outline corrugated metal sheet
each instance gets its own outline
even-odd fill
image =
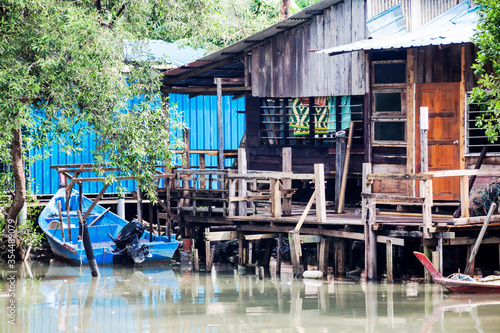
[[[182,118],[190,129],[190,149],[218,149],[217,130],[217,103],[216,96],[200,96],[190,99],[186,95],[170,94],[170,104],[177,104],[178,110],[182,112]],[[35,194],[54,194],[59,186],[59,178],[56,170],[50,169],[50,165],[68,164],[93,163],[92,150],[95,146],[93,135],[88,135],[81,146],[82,151],[73,155],[68,155],[61,151],[61,145],[57,142],[53,142],[50,146],[39,149],[35,149],[30,152],[31,156],[40,156],[49,155],[46,159],[35,161],[30,167],[30,171],[32,183],[31,188]],[[223,96],[224,139],[224,149],[237,149],[245,131],[245,115],[236,111],[244,111],[244,98],[233,101],[231,96]],[[83,187],[84,193],[98,193],[102,187],[102,183],[85,183]],[[130,191],[135,189],[135,182],[128,181],[121,184]],[[206,161],[207,166],[217,166],[216,157],[209,157]],[[199,165],[197,156],[191,158],[191,165]],[[111,193],[116,191],[116,186],[112,185],[106,192]],[[84,174],[85,178],[96,176],[91,174]],[[227,159],[226,166],[230,165],[231,161]]]
[[[190,99],[188,95],[170,94],[170,105],[177,104],[178,111],[182,112],[185,121],[190,130],[190,149],[218,149],[217,122],[217,96],[204,95],[195,97]],[[223,96],[223,131],[224,149],[237,149],[245,132],[245,100],[242,98],[232,101],[232,96]],[[206,158],[206,166],[217,166],[217,160],[216,156],[210,156]],[[198,155],[191,156],[190,165],[199,165]],[[231,166],[232,160],[225,160],[225,166]]]
[[[367,20],[366,25],[371,37],[374,38],[387,37],[387,36],[406,31],[407,29],[404,17],[400,5],[398,4],[372,18]]]
[[[367,0],[367,16],[369,19],[396,5],[401,4],[403,14],[408,26],[408,30],[412,31],[435,18],[440,14],[451,8],[457,4],[456,0]]]
[[[362,50],[376,50],[406,48],[434,45],[443,45],[458,44],[470,42],[478,21],[477,7],[471,8],[468,2],[464,1],[435,18],[435,19],[416,30],[408,33],[404,32],[397,32],[392,35],[379,38],[368,39],[361,41],[318,51],[318,53],[328,53],[331,55]]]

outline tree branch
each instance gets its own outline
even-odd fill
[[[95,4],[96,8],[100,15],[101,13],[102,15],[102,5],[100,0],[96,0]]]
[[[125,1],[122,6],[119,10],[117,14],[110,23],[109,26],[111,28],[112,28],[117,19],[122,15],[126,8],[127,2],[129,1]]]

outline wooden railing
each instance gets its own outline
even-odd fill
[[[198,213],[203,213],[210,217],[214,213],[219,213],[226,217],[227,213],[228,194],[227,181],[228,170],[213,170],[191,169],[178,169],[174,171],[175,177],[173,186],[170,190],[172,200],[178,203],[173,208],[179,215],[181,212],[190,211],[194,216]]]
[[[180,169],[174,170],[175,178],[171,198],[178,203],[173,209],[179,213],[188,211],[194,214],[201,213],[208,214],[217,213],[230,217],[247,217],[251,215],[258,215],[257,205],[268,205],[272,218],[278,218],[285,216],[290,216],[292,212],[292,196],[296,190],[292,188],[292,180],[312,180],[315,185],[315,190],[297,223],[296,230],[298,231],[305,220],[313,204],[316,203],[316,222],[326,222],[325,177],[323,164],[314,164],[314,173],[292,173],[291,168],[291,148],[285,148],[283,152],[284,170],[291,170],[282,172],[262,171],[249,171],[246,167],[246,151],[241,147],[238,151],[238,170],[220,170]]]
[[[315,164],[314,167],[315,172],[311,174],[307,173],[277,172],[269,172],[249,171],[246,173],[228,173],[229,187],[229,216],[248,216],[247,208],[250,203],[261,200],[269,200],[271,217],[279,218],[283,216],[291,215],[291,198],[296,189],[291,189],[291,180],[313,180],[315,184],[315,189],[295,228],[299,230],[314,202],[316,205],[316,222],[326,222],[326,216],[324,164]],[[248,189],[248,183],[257,183],[264,180],[269,181],[269,189],[267,193],[259,193]],[[238,203],[239,211],[236,211],[236,203]]]
[[[371,172],[371,164],[365,163],[363,166],[363,182],[362,199],[363,213],[362,220],[367,222],[370,226],[375,224],[376,215],[368,212],[374,212],[377,202],[403,203],[406,205],[418,205],[422,206],[423,223],[423,233],[425,238],[431,238],[429,230],[432,226],[432,217],[431,212],[434,204],[433,199],[433,181],[435,178],[452,177],[460,177],[461,220],[469,219],[469,176],[481,176],[500,177],[500,169],[492,170],[471,169],[463,170],[452,170],[436,171],[413,174],[376,174]],[[409,196],[391,195],[379,193],[372,193],[372,186],[374,180],[398,180],[419,181],[421,197]]]

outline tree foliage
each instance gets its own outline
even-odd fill
[[[148,37],[151,31],[147,24],[155,4],[144,0],[130,1],[112,1],[2,0],[0,4],[0,105],[0,162],[11,165],[15,179],[14,198],[7,214],[8,219],[15,220],[26,199],[25,161],[27,149],[37,146],[42,146],[54,140],[67,141],[68,147],[88,132],[96,133],[98,143],[94,153],[100,162],[120,167],[136,177],[149,190],[150,198],[154,197],[152,184],[155,164],[168,162],[171,156],[169,148],[169,133],[165,128],[169,110],[163,107],[159,93],[161,82],[160,73],[147,61],[128,64],[124,62],[125,46],[133,45],[141,53],[141,41]],[[127,102],[135,96],[142,96],[142,102],[130,109]]]
[[[474,88],[470,98],[472,102],[483,104],[487,112],[478,117],[477,126],[484,128],[488,137],[491,142],[497,141],[500,133],[500,0],[478,0],[476,5],[479,5],[479,21],[477,30],[474,37],[474,42],[479,48],[476,61],[473,67],[477,76],[479,76],[478,83],[478,87]]]

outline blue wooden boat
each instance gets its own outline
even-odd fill
[[[79,193],[73,189],[70,198],[70,213],[71,243],[68,238],[67,215],[65,210],[66,190],[62,187],[51,199],[39,216],[39,224],[46,236],[55,255],[71,262],[81,264],[88,264],[83,242],[79,238],[79,219],[77,213],[79,205]],[[95,205],[86,220],[95,258],[98,265],[122,263],[129,261],[125,251],[117,249],[115,243],[110,237],[117,238],[120,232],[128,222],[99,205]],[[148,246],[150,255],[145,258],[145,262],[166,261],[171,259],[179,244],[174,235],[170,237],[153,235],[151,243],[149,239],[149,232],[145,231],[139,239],[139,244]],[[82,195],[82,208],[83,212],[87,211],[92,204],[91,200]],[[63,224],[61,230],[58,201],[61,203]],[[62,235],[64,231],[64,242]]]

